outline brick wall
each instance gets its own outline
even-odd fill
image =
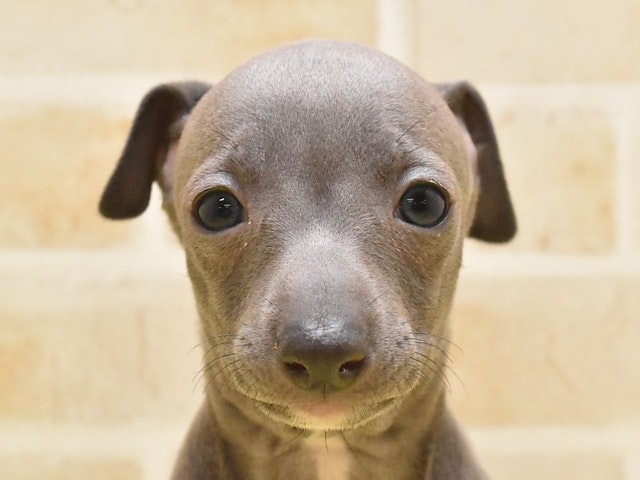
[[[335,37],[382,47],[433,80],[471,79],[482,91],[494,118],[520,223],[519,238],[507,247],[469,243],[453,318],[456,344],[451,401],[494,479],[640,480],[640,205],[638,189],[640,182],[640,4],[636,0],[534,1],[320,0],[114,1],[44,0],[37,2],[4,2],[0,7],[0,194],[0,479],[85,479],[148,480],[166,478],[176,448],[201,397],[202,386],[193,380],[199,369],[195,312],[180,253],[156,205],[134,222],[112,223],[96,215],[98,195],[119,154],[139,98],[154,83],[180,78],[216,79],[253,54],[280,43],[306,37]]]

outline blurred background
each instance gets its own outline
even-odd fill
[[[0,1],[0,387],[0,478],[9,480],[86,479],[152,480],[167,478],[174,456],[202,395],[203,384],[193,380],[200,367],[195,310],[180,251],[160,211],[156,194],[150,209],[138,220],[120,223],[103,220],[97,214],[98,197],[120,153],[139,99],[155,83],[185,79],[217,80],[251,56],[280,43],[311,37],[345,38],[385,50],[433,81],[471,80],[481,90],[493,116],[520,225],[518,240],[500,247],[469,241],[452,319],[455,344],[450,401],[493,480],[640,480],[640,69],[640,3],[636,0],[446,0],[55,0]]]

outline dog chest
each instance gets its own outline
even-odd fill
[[[318,433],[305,441],[305,446],[309,451],[314,461],[314,467],[317,473],[317,480],[348,480],[349,476],[350,452],[344,440],[339,436],[329,436],[325,437],[324,433]]]

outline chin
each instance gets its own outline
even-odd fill
[[[335,432],[352,430],[363,426],[389,412],[395,408],[396,403],[393,399],[370,405],[360,405],[331,402],[326,400],[304,405],[289,406],[260,402],[256,404],[261,413],[273,420],[298,430],[310,431]]]

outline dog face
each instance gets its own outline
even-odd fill
[[[448,340],[446,321],[461,260],[463,239],[469,234],[490,241],[507,241],[516,228],[488,116],[477,94],[466,84],[436,88],[390,58],[360,46],[329,42],[309,42],[282,48],[250,61],[213,87],[197,84],[158,87],[142,103],[124,155],[103,197],[102,210],[109,217],[127,217],[144,210],[150,182],[155,178],[163,189],[164,207],[184,248],[201,320],[205,369],[211,390],[236,400],[245,409],[286,426],[309,430],[344,430],[356,428],[399,408],[405,398],[419,390],[436,393],[442,390]],[[135,162],[146,176],[131,170]]]

